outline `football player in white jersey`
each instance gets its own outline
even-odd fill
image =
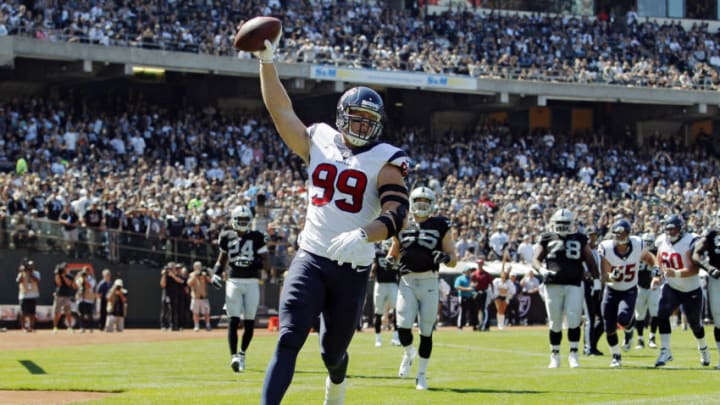
[[[637,335],[637,349],[642,349],[645,345],[643,337],[643,331],[646,326],[650,329],[648,344],[649,348],[656,348],[655,335],[657,328],[657,322],[658,306],[660,294],[660,280],[656,278],[658,274],[653,274],[653,269],[645,264],[645,262],[641,262],[638,277],[638,291],[635,309]],[[652,232],[647,232],[642,235],[643,245],[652,255],[656,255],[655,242],[655,236]],[[646,321],[649,315],[649,322]]]
[[[615,222],[610,229],[614,239],[602,241],[598,248],[601,259],[602,274],[607,278],[601,309],[604,320],[606,337],[612,357],[610,367],[621,367],[621,352],[618,342],[617,327],[618,323],[625,329],[625,341],[624,350],[629,350],[632,340],[634,324],[634,313],[637,294],[638,274],[641,260],[651,267],[655,267],[655,259],[648,251],[644,249],[642,240],[636,236],[630,236],[631,230],[631,223],[624,218]],[[655,269],[655,273],[659,275],[659,269]]]
[[[661,341],[661,347],[659,355],[655,363],[656,367],[663,366],[673,359],[670,347],[671,334],[670,315],[681,304],[686,313],[688,323],[691,328],[696,339],[702,365],[707,366],[711,362],[701,318],[703,297],[698,265],[692,258],[693,245],[698,235],[683,231],[684,221],[680,216],[673,214],[664,219],[664,227],[665,233],[656,239],[657,259],[666,282],[662,287],[658,313],[658,324]]]
[[[693,254],[693,260],[708,273],[708,292],[709,304],[714,323],[714,337],[719,353],[720,351],[720,210],[716,212],[714,228],[709,230],[696,242]],[[720,369],[720,358],[719,356],[717,368]]]
[[[388,257],[392,261],[398,261],[401,276],[397,300],[397,320],[399,340],[405,350],[398,373],[400,378],[409,377],[414,358],[419,354],[418,369],[416,376],[416,390],[427,390],[426,372],[432,349],[432,334],[436,318],[439,295],[438,273],[440,263],[453,268],[457,261],[457,256],[449,219],[441,216],[433,216],[436,199],[433,191],[426,187],[417,187],[410,193],[410,210],[412,214],[412,222],[394,238]],[[412,344],[413,338],[411,330],[416,319],[420,330],[420,343],[417,352]]]
[[[571,368],[579,367],[578,349],[580,338],[580,324],[583,311],[584,291],[581,285],[585,271],[584,262],[593,278],[598,278],[598,268],[586,235],[574,231],[574,216],[568,209],[560,208],[550,218],[551,231],[542,234],[539,246],[533,259],[532,266],[543,278],[541,289],[549,319],[549,337],[551,352],[549,368],[558,368],[560,364],[560,345],[562,338],[563,315],[567,321],[570,350],[568,361]]]
[[[280,136],[288,147],[306,163],[309,181],[307,214],[298,250],[291,263],[281,292],[279,312],[280,331],[277,345],[267,370],[261,396],[261,404],[279,404],[290,384],[294,373],[296,360],[314,321],[320,314],[321,322],[319,335],[322,358],[328,372],[325,387],[325,404],[343,404],[345,399],[346,377],[349,360],[347,349],[359,323],[367,290],[369,270],[375,254],[374,243],[395,236],[406,225],[409,203],[405,179],[409,161],[406,153],[400,149],[379,141],[384,119],[384,104],[379,94],[368,87],[352,87],[340,97],[336,111],[336,128],[323,123],[306,126],[296,114],[273,63],[275,49],[280,36],[274,42],[266,41],[264,50],[255,53],[260,60],[260,84],[263,101]]]

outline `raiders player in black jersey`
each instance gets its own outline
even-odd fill
[[[636,325],[638,336],[636,349],[641,349],[645,347],[643,335],[645,326],[650,326],[650,330],[648,344],[650,348],[656,348],[655,335],[657,328],[657,318],[659,306],[660,290],[660,284],[657,278],[658,274],[653,274],[652,268],[648,264],[641,260],[638,275],[638,291],[635,309]],[[644,248],[648,250],[651,254],[656,255],[657,251],[655,247],[655,235],[650,232],[646,232],[641,237]],[[626,351],[629,347],[629,342],[626,342]],[[645,321],[649,315],[649,322]]]
[[[568,337],[570,348],[568,361],[571,368],[579,367],[578,352],[581,316],[583,312],[584,291],[581,285],[585,273],[584,262],[592,277],[596,279],[599,275],[598,268],[586,235],[578,232],[572,232],[574,220],[573,214],[569,210],[562,208],[554,213],[550,220],[551,231],[542,234],[539,248],[533,258],[532,267],[542,275],[544,281],[541,288],[549,318],[549,337],[551,348],[551,359],[548,368],[557,368],[560,364],[559,352],[562,335],[563,314],[567,317]]]
[[[718,210],[715,217],[715,228],[711,229],[699,239],[695,243],[692,259],[702,268],[708,273],[708,299],[714,323],[714,337],[719,353],[720,351],[720,210]],[[717,368],[720,369],[720,358],[719,356]]]
[[[391,245],[392,240],[387,240],[380,244],[376,251],[376,255],[371,268],[371,278],[375,278],[373,295],[374,313],[374,324],[376,336],[375,347],[382,347],[381,331],[382,325],[382,317],[387,305],[389,316],[392,316],[393,331],[393,336],[391,342],[393,346],[400,346],[397,329],[397,316],[395,313],[398,289],[399,274],[396,262],[387,260],[387,254]]]
[[[439,286],[438,275],[439,265],[443,262],[446,266],[454,267],[457,261],[455,246],[450,230],[450,223],[447,218],[439,216],[431,216],[435,208],[435,195],[428,187],[417,187],[410,195],[410,209],[413,219],[393,240],[388,259],[398,261],[401,276],[397,304],[397,321],[399,338],[404,350],[399,372],[400,378],[409,376],[414,358],[418,353],[420,357],[416,381],[416,390],[427,390],[426,371],[432,349],[432,334],[437,312],[437,307],[439,300]],[[411,328],[419,315],[418,323],[420,331],[420,343],[418,352],[413,346]]]
[[[243,371],[245,367],[245,353],[253,336],[255,318],[259,302],[259,286],[260,270],[264,269],[267,273],[270,269],[270,263],[267,254],[266,237],[262,232],[249,230],[253,212],[246,206],[237,206],[231,213],[231,229],[223,230],[219,237],[220,252],[213,271],[212,284],[218,289],[222,288],[223,273],[228,264],[230,268],[225,287],[225,304],[227,315],[229,319],[228,334],[228,339],[231,356],[231,368],[236,372]],[[242,315],[244,329],[240,351],[237,350],[238,342],[238,336],[237,329]]]

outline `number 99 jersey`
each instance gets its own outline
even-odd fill
[[[547,253],[544,259],[548,269],[556,273],[547,283],[552,284],[571,285],[580,286],[583,279],[585,270],[583,265],[584,261],[583,255],[583,251],[588,243],[588,239],[586,235],[577,232],[575,233],[567,234],[564,238],[553,232],[546,232],[541,235],[540,244]]]
[[[268,252],[266,244],[267,240],[265,235],[258,231],[249,231],[242,235],[233,230],[225,230],[220,233],[218,245],[221,251],[227,254],[230,271],[228,278],[260,278],[260,271],[263,266],[263,259],[262,255]]]
[[[365,225],[379,216],[381,211],[377,180],[379,172],[387,163],[399,168],[406,176],[409,161],[406,153],[400,149],[385,143],[375,143],[356,150],[351,150],[344,145],[341,134],[327,124],[315,124],[308,128],[310,139],[310,157],[307,167],[310,183],[308,191],[308,206],[305,224],[299,244],[301,249],[323,257],[327,257],[327,251],[332,239],[341,233],[353,230]],[[363,266],[371,265],[375,255],[375,249],[373,243],[366,243],[360,256],[363,259],[356,264]]]

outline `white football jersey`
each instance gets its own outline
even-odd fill
[[[409,160],[407,154],[400,149],[385,143],[378,143],[356,154],[343,144],[342,134],[326,124],[313,124],[307,131],[311,141],[309,162],[307,167],[310,184],[308,191],[308,206],[305,224],[299,244],[300,248],[327,258],[327,251],[332,239],[341,233],[353,230],[370,222],[381,214],[381,207],[378,190],[377,176],[386,163],[399,167],[403,173],[407,172]],[[375,249],[373,243],[367,243],[363,258],[359,265],[370,265],[375,257]]]
[[[643,243],[640,237],[634,236],[629,236],[629,250],[626,256],[619,256],[615,249],[614,240],[605,240],[600,243],[598,249],[598,253],[609,262],[612,269],[617,273],[617,277],[609,279],[606,285],[614,290],[621,291],[626,291],[637,286],[638,282],[638,275],[643,248]]]
[[[673,243],[668,240],[665,233],[661,235],[656,239],[657,255],[657,259],[661,269],[677,269],[687,268],[692,254],[692,243],[698,236],[693,233],[685,233],[677,242]],[[695,290],[701,286],[699,274],[690,277],[680,278],[674,277],[670,277],[666,279],[667,284],[674,289],[683,292],[689,292]]]

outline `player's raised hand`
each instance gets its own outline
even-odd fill
[[[212,276],[211,283],[216,289],[221,289],[222,287],[222,277],[220,276],[221,275],[215,274]]]
[[[263,50],[254,52],[252,53],[258,58],[259,58],[262,63],[273,63],[276,50],[280,39],[282,35],[280,32],[277,37],[273,41],[267,40],[264,41],[265,47]]]
[[[432,253],[434,262],[435,264],[448,263],[450,260],[450,256],[446,253],[445,252],[440,250],[437,250]]]

